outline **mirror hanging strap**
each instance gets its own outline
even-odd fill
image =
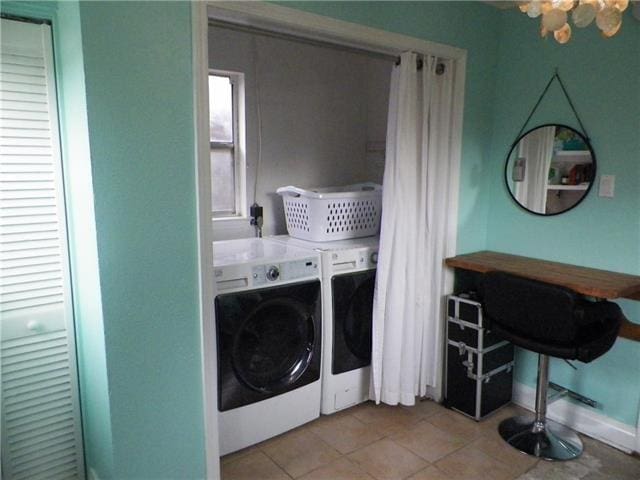
[[[586,139],[590,141],[589,136],[580,118],[574,105],[562,80],[558,72],[557,67],[554,74],[548,82],[537,101],[516,137],[516,138],[520,138],[524,131],[527,125],[545,96],[554,80],[557,80],[579,124]]]

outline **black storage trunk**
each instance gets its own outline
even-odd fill
[[[514,348],[512,344],[495,336],[485,325],[482,313],[482,306],[473,295],[462,294],[458,296],[448,296],[447,309],[447,339],[445,405],[477,420],[481,419],[511,401],[512,393],[512,373],[514,361]]]

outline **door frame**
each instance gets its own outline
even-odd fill
[[[219,479],[217,408],[217,361],[213,304],[214,296],[212,240],[213,228],[208,201],[211,197],[208,118],[208,18],[339,44],[391,55],[397,55],[408,50],[421,54],[434,55],[452,60],[456,63],[453,92],[451,171],[449,190],[449,211],[450,225],[447,234],[447,250],[444,256],[453,256],[456,252],[459,189],[467,50],[310,13],[287,7],[259,2],[192,2],[192,41],[194,84],[194,110],[198,207],[198,222],[200,281],[200,304],[202,324],[203,371],[207,478]],[[445,294],[453,291],[453,273],[444,271]],[[438,400],[442,398],[442,377],[435,392],[430,392]],[[441,350],[437,356],[440,366],[438,370],[442,376],[443,355]],[[444,339],[444,325],[440,334]]]
[[[211,173],[209,144],[208,58],[208,28],[207,3],[198,1],[191,1],[193,90],[196,182],[198,257],[200,328],[203,370],[202,370],[205,444],[205,478],[215,480],[220,478],[218,427],[217,382],[217,352],[214,309],[215,287],[213,267],[213,252],[212,248],[213,236],[210,201],[211,197]]]
[[[65,351],[68,370],[71,409],[73,418],[73,436],[77,470],[80,480],[87,478],[85,455],[84,426],[82,415],[80,392],[80,380],[77,349],[77,337],[78,329],[76,314],[74,283],[70,251],[72,241],[69,228],[70,182],[65,173],[67,158],[63,155],[61,130],[60,79],[56,70],[56,47],[54,35],[55,16],[45,8],[31,10],[20,5],[2,9],[1,21],[20,22],[39,27],[42,43],[42,56],[45,73],[48,107],[48,116],[51,139],[51,150],[53,173],[53,181],[56,186],[55,198],[60,250],[60,268],[62,276],[61,285],[63,299],[62,320],[52,327],[51,322],[41,325],[39,320],[33,321],[33,327],[28,322],[25,326],[29,333],[15,338],[28,338],[35,334],[46,334],[61,330],[63,324],[66,337]],[[2,465],[8,463],[8,450],[1,448],[0,479],[3,474]],[[4,429],[0,437],[0,446],[7,441],[8,434]],[[6,333],[6,325],[0,328]],[[15,329],[10,328],[11,333],[15,333]],[[7,341],[6,335],[1,340]]]

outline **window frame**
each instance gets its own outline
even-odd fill
[[[215,149],[231,149],[233,158],[234,169],[235,212],[213,210],[213,203],[210,208],[212,221],[247,220],[246,197],[246,129],[245,76],[243,72],[230,71],[210,68],[207,76],[221,76],[229,78],[232,88],[233,143],[211,141],[209,133],[209,152]],[[210,175],[213,189],[213,170]]]

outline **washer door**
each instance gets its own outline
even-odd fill
[[[333,310],[333,329],[334,327],[332,373],[337,374],[364,367],[371,363],[373,298],[375,285],[375,270],[335,276],[332,280]]]
[[[220,295],[215,299],[218,354],[219,411],[224,411],[263,400],[308,384],[320,378],[321,340],[321,318],[320,281],[302,283]]]
[[[296,382],[306,370],[311,361],[315,338],[313,319],[305,306],[298,301],[286,298],[274,298],[258,305],[247,317],[235,335],[232,353],[232,364],[237,376],[248,386],[258,391],[273,393]]]

